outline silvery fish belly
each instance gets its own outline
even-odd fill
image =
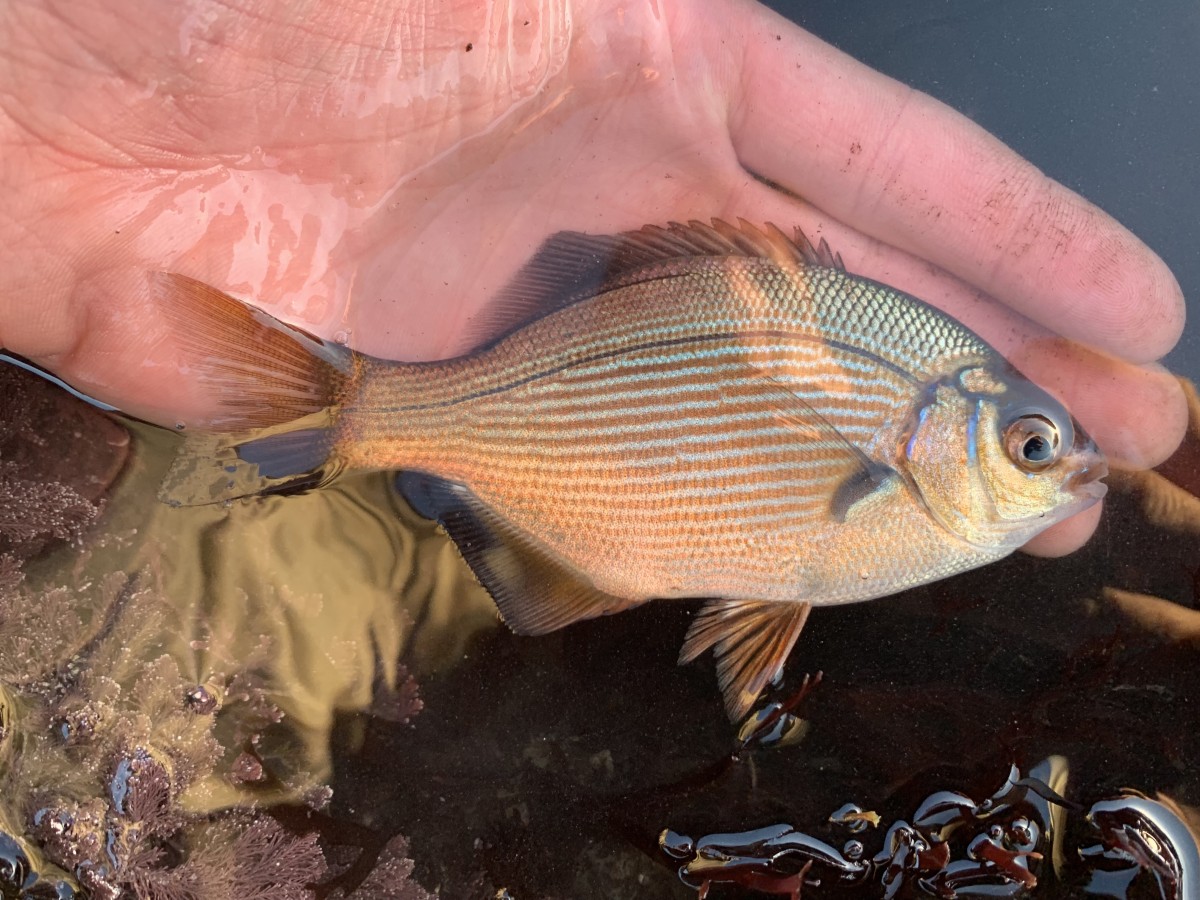
[[[186,450],[164,488],[169,499],[209,502],[351,470],[401,469],[400,487],[418,510],[440,521],[514,630],[531,635],[656,599],[713,597],[695,618],[680,658],[685,662],[714,647],[728,711],[743,716],[789,654],[812,606],[876,598],[1000,559],[1049,526],[1103,497],[1104,458],[1066,410],[959,323],[911,296],[850,274],[824,243],[816,249],[800,234],[714,220],[601,237],[566,232],[551,239],[494,303],[479,332],[495,336],[467,357],[411,365],[374,359],[318,341],[183,276],[163,276],[164,312],[180,326],[181,343],[198,361],[211,360],[204,376],[226,401],[226,424],[237,431]]]

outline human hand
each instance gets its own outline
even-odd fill
[[[1168,456],[1182,435],[1186,410],[1176,382],[1148,363],[1170,349],[1183,324],[1179,286],[1152,252],[1102,212],[1044,176],[961,115],[857,63],[759,6],[736,0],[568,0],[346,4],[260,0],[239,4],[80,0],[61,12],[50,0],[14,0],[0,8],[0,191],[0,344],[51,369],[80,389],[154,422],[202,422],[211,402],[177,363],[170,334],[150,298],[147,271],[177,270],[258,302],[276,315],[379,356],[412,360],[465,352],[466,326],[547,235],[564,228],[608,233],[676,219],[742,216],[827,238],[853,272],[885,281],[936,304],[978,331],[1035,380],[1059,394],[1111,457],[1139,467]],[[1087,539],[1100,512],[1095,508],[1043,534],[1030,550],[1063,553]]]

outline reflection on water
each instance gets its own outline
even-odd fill
[[[20,387],[2,438],[9,517],[5,520],[0,675],[4,681],[2,853],[31,896],[117,896],[122,889],[157,898],[198,877],[216,898],[267,883],[276,896],[306,896],[304,882],[343,875],[325,893],[339,897],[367,878],[357,896],[420,896],[408,873],[445,896],[686,897],[707,879],[674,871],[713,840],[681,836],[745,832],[741,856],[760,846],[763,826],[784,828],[793,845],[849,800],[899,823],[938,790],[972,798],[994,794],[999,771],[1059,755],[1071,764],[1065,802],[1093,814],[1068,816],[1066,850],[1038,849],[1056,864],[1012,868],[1012,847],[990,862],[962,857],[986,875],[1034,896],[1180,896],[1196,852],[1122,791],[1161,792],[1175,822],[1192,818],[1200,797],[1197,695],[1200,424],[1176,457],[1159,471],[1117,475],[1104,527],[1086,550],[1064,560],[1017,559],[884,602],[824,610],[801,641],[779,699],[792,696],[806,666],[826,676],[791,712],[792,739],[777,742],[763,729],[740,754],[705,666],[675,667],[675,649],[691,611],[686,605],[653,606],[537,639],[517,638],[496,626],[494,609],[442,534],[403,505],[385,475],[346,480],[325,491],[216,507],[172,509],[152,499],[178,438],[134,423],[125,429],[24,376],[6,372]],[[846,885],[838,895],[915,896],[970,896],[971,873]],[[712,878],[712,896],[746,896],[754,886],[788,892],[805,860],[793,853],[764,863],[779,879]],[[906,854],[911,872],[940,861],[883,827],[855,836],[863,860]],[[270,855],[286,860],[285,876],[262,868]],[[681,839],[670,854],[658,845],[666,828]],[[279,820],[249,811],[276,808]]]
[[[336,713],[369,709],[390,721],[404,723],[422,707],[415,683],[398,659],[427,672],[456,660],[473,632],[495,625],[491,602],[463,571],[452,549],[394,498],[385,477],[348,481],[328,491],[260,504],[173,510],[152,499],[179,438],[148,426],[121,426],[20,372],[4,370],[4,393],[21,401],[5,408],[3,489],[8,513],[0,528],[0,665],[4,794],[0,833],[3,896],[197,897],[310,896],[304,885],[338,873],[347,864],[322,853],[310,826],[293,832],[248,810],[286,802],[317,810],[328,805],[329,735]],[[405,846],[384,842],[373,854],[377,876],[402,870]],[[102,494],[104,513],[85,534]]]

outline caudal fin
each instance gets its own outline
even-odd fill
[[[355,355],[345,347],[325,342],[248,305],[200,281],[174,273],[156,273],[151,280],[156,300],[193,378],[218,405],[207,430],[188,434],[159,492],[160,499],[173,505],[207,504],[265,492],[325,483],[334,475],[332,429],[341,400],[355,377]]]

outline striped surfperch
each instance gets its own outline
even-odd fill
[[[783,665],[813,606],[873,599],[999,560],[1050,525],[1086,508],[1104,496],[1105,459],[1065,408],[963,325],[912,296],[849,273],[828,247],[775,228],[713,220],[601,236],[567,232],[552,237],[493,303],[486,329],[496,336],[464,357],[408,364],[373,358],[296,330],[203,283],[175,274],[159,276],[161,305],[191,366],[221,404],[220,433],[188,441],[162,489],[169,503],[201,504],[304,484],[316,487],[347,471],[401,470],[400,487],[418,510],[441,523],[515,632],[535,635],[652,600],[707,598],[684,642],[681,663],[714,648],[727,711],[740,719]]]

